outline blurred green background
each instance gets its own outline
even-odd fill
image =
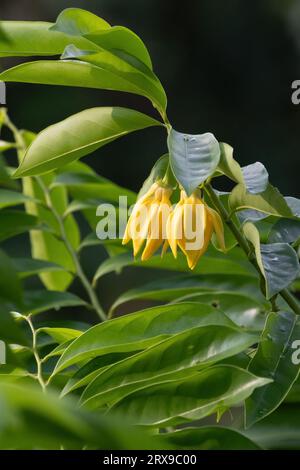
[[[190,133],[214,132],[218,140],[231,144],[235,150],[235,156],[242,165],[259,160],[268,168],[271,181],[285,195],[299,196],[300,107],[291,103],[291,83],[300,77],[300,0],[253,0],[250,4],[240,0],[189,0],[179,3],[169,0],[106,0],[81,1],[77,0],[1,0],[1,19],[14,20],[18,19],[54,21],[60,11],[67,7],[79,7],[87,9],[103,17],[113,25],[121,24],[134,30],[146,42],[153,60],[154,67],[166,90],[169,102],[168,113],[171,123],[177,130]],[[37,131],[74,113],[93,106],[114,105],[130,107],[155,115],[151,106],[144,98],[108,91],[16,84],[7,84],[7,104],[11,117],[19,127]],[[155,128],[120,139],[85,159],[99,173],[130,189],[138,190],[157,158],[166,152],[165,132]],[[106,292],[105,304],[110,304],[118,292],[145,280],[149,274],[140,277],[129,270],[115,289],[110,288],[114,276],[107,276],[100,287]],[[28,248],[26,237],[19,237],[6,248],[24,257]],[[87,268],[92,272],[98,265],[100,259],[94,250],[87,257]],[[17,63],[15,59],[1,60],[1,67],[6,68]]]

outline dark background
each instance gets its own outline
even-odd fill
[[[67,0],[1,0],[1,19],[15,20],[20,19],[54,21],[60,11],[67,7],[83,7],[101,16],[113,25],[124,25],[134,30],[144,41],[149,49],[155,69],[165,88],[168,96],[168,115],[172,124],[177,130],[189,133],[213,132],[219,140],[231,144],[235,150],[235,156],[242,165],[259,160],[268,168],[271,181],[284,194],[299,197],[300,106],[293,105],[291,101],[291,83],[300,77],[300,0],[254,0],[247,2],[240,0],[187,0],[179,3],[169,0],[95,0],[91,1]],[[116,105],[132,107],[155,115],[149,103],[142,98],[124,94],[99,90],[15,84],[8,84],[7,96],[10,115],[19,127],[37,131],[74,113],[93,106]],[[101,174],[134,190],[138,190],[157,158],[166,151],[165,132],[154,128],[128,136],[105,147],[83,160],[89,163]],[[16,64],[15,58],[1,61],[3,68]]]

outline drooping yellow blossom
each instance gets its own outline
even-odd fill
[[[138,253],[146,239],[147,241],[141,257],[142,261],[148,260],[158,249],[166,238],[166,225],[168,217],[170,213],[171,207],[170,197],[173,190],[160,181],[153,184],[147,192],[137,201],[129,218],[122,243],[125,244],[132,240],[135,257]]]
[[[178,245],[187,258],[189,269],[194,269],[202,255],[206,252],[213,233],[215,231],[220,248],[225,251],[224,233],[222,220],[218,213],[203,202],[199,190],[194,191],[189,198],[182,189],[180,200],[170,215],[167,222],[167,238],[173,254],[176,259],[177,255],[177,247]]]

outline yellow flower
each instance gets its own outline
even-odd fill
[[[213,233],[215,232],[221,249],[225,251],[224,233],[223,224],[221,218],[217,212],[205,204],[201,199],[201,195],[199,190],[194,191],[189,198],[182,189],[180,200],[173,211],[170,215],[167,222],[167,238],[173,254],[176,259],[177,255],[177,247],[178,245],[187,258],[189,269],[194,269],[202,255],[206,252]]]
[[[137,201],[129,218],[122,243],[125,244],[132,240],[135,257],[138,253],[146,239],[147,241],[141,257],[142,261],[148,260],[158,249],[166,238],[166,224],[171,208],[170,197],[173,189],[165,185],[160,181],[153,184],[144,196]]]

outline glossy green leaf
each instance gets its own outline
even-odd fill
[[[187,428],[160,435],[160,441],[165,440],[166,444],[170,442],[174,445],[176,449],[185,450],[214,450],[218,451],[223,450],[259,450],[260,448],[257,444],[238,431],[233,429],[220,426],[205,426],[197,428]]]
[[[256,375],[267,377],[274,381],[257,390],[246,400],[246,425],[249,427],[269,414],[277,408],[286,396],[299,375],[299,364],[295,364],[292,357],[294,352],[292,345],[295,340],[299,340],[300,336],[300,323],[297,315],[291,312],[278,312],[269,314],[265,327],[262,334],[261,342],[255,355],[250,363],[249,370]]]
[[[115,26],[109,29],[95,31],[85,35],[85,37],[105,50],[113,51],[116,54],[121,52],[124,58],[130,59],[135,58],[151,70],[152,70],[152,62],[148,51],[142,40],[132,31],[127,28],[120,26]]]
[[[145,46],[139,37],[134,33],[128,29],[121,26],[110,27],[108,23],[102,19],[85,10],[74,8],[70,8],[65,10],[59,15],[55,25],[52,26],[51,30],[59,31],[68,34],[78,36],[82,35],[103,49],[122,52],[136,58],[146,65],[150,70],[152,67],[151,60],[148,52]]]
[[[295,404],[293,405],[286,405],[282,406],[264,419],[260,421],[246,431],[246,435],[251,439],[264,448],[278,451],[281,450],[300,450],[300,406]]]
[[[102,71],[102,88],[129,92],[138,94],[147,98],[163,113],[166,108],[167,101],[165,92],[160,82],[153,72],[131,56],[127,56],[115,50],[87,51],[79,49],[72,45],[68,45],[61,58],[67,65],[69,60],[78,60],[88,64],[92,64]]]
[[[291,217],[292,213],[284,198],[277,189],[269,184],[266,190],[259,194],[252,194],[247,191],[245,186],[239,183],[232,191],[229,197],[229,204],[231,211],[238,211],[246,209],[251,209],[258,210],[267,214],[283,217]]]
[[[69,328],[44,327],[42,327],[37,330],[39,333],[41,332],[45,333],[51,337],[56,343],[60,344],[78,338],[82,333],[81,331]]]
[[[40,133],[27,150],[23,159],[15,175],[19,177],[40,174],[63,166],[88,154],[108,143],[118,138],[131,132],[159,124],[157,121],[139,112],[123,108],[118,108],[105,107],[101,108],[94,108],[83,111],[49,127]]]
[[[168,144],[170,156],[170,162],[174,175],[185,191],[189,195],[202,183],[213,174],[219,162],[220,156],[220,148],[218,143],[213,134],[209,133],[196,135],[191,135],[180,133],[172,129],[168,138]]]
[[[56,31],[51,30],[53,23],[37,21],[1,21],[0,25],[6,36],[6,40],[0,39],[0,57],[21,56],[48,56],[61,54],[67,45],[71,43],[78,47],[87,48],[91,50],[98,50],[97,46],[85,38],[72,36]]]
[[[79,8],[67,8],[62,11],[59,15],[55,23],[51,28],[52,31],[57,31],[76,36],[81,36],[98,30],[107,29],[111,26],[105,20],[90,12]]]
[[[73,364],[102,355],[115,352],[137,351],[153,345],[174,334],[202,325],[218,324],[223,325],[232,325],[232,323],[224,314],[217,312],[210,306],[190,303],[182,303],[182,304],[158,307],[147,309],[109,321],[93,327],[72,343],[62,356],[57,365],[56,369],[56,373]]]
[[[238,329],[220,325],[216,326],[211,325],[192,329],[175,335],[139,353],[112,366],[107,370],[103,372],[90,383],[81,396],[81,402],[90,408],[100,408],[110,406],[129,394],[150,384],[161,383],[175,378],[186,377],[193,371],[239,353],[258,341],[258,336],[244,332]]]
[[[143,286],[132,289],[122,294],[114,303],[111,308],[111,311],[115,310],[118,306],[126,302],[139,299],[166,301],[177,299],[185,295],[194,293],[214,291],[237,291],[246,293],[257,297],[257,299],[261,299],[261,295],[257,278],[253,276],[247,276],[230,274],[230,276],[213,274],[204,275],[192,276],[183,275],[157,281],[150,282]]]
[[[289,286],[298,275],[299,273],[299,263],[297,255],[293,248],[287,243],[260,244],[260,235],[255,225],[250,222],[246,222],[243,227],[243,230],[247,238],[254,247],[257,262],[266,282],[266,295],[268,299],[278,293],[283,289]]]
[[[85,302],[77,296],[68,292],[53,291],[37,290],[31,291],[27,290],[24,296],[24,314],[36,314],[53,309],[58,310],[63,307],[82,306],[86,306]]]
[[[103,356],[97,357],[91,360],[84,365],[75,372],[70,378],[66,384],[62,392],[62,396],[63,396],[79,388],[81,388],[87,385],[103,371],[110,367],[111,365],[123,360],[124,359],[135,354],[135,351],[124,352],[110,353]]]
[[[268,243],[294,243],[300,239],[300,220],[286,219],[279,219],[273,226],[270,232],[268,239]]]
[[[127,416],[134,423],[139,425],[163,427],[187,422],[204,418],[225,408],[242,403],[255,389],[268,383],[269,379],[258,377],[245,370],[230,366],[214,366],[197,373],[193,376],[156,385],[151,385],[129,395],[115,405],[112,410],[122,416]]]
[[[176,302],[181,301],[191,301],[195,302],[206,303],[223,312],[235,323],[239,326],[254,329],[260,331],[263,329],[266,318],[266,311],[265,313],[266,306],[259,302],[254,298],[244,294],[228,292],[224,292],[217,290],[212,293],[196,293],[177,299]]]

